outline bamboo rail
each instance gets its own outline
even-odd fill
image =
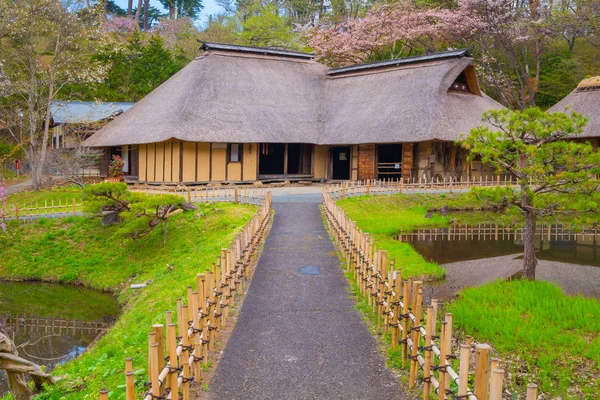
[[[368,180],[350,181],[326,186],[325,189],[333,199],[339,200],[343,198],[364,195],[389,194],[401,192],[419,192],[435,190],[441,191],[465,190],[475,187],[498,187],[502,186],[507,187],[518,186],[518,181],[510,180],[505,176],[494,175],[496,176],[483,176],[478,179],[453,179],[449,178],[441,179],[424,179],[418,180],[414,179],[410,180],[404,179],[374,179]]]
[[[91,321],[71,320],[58,317],[42,317],[22,315],[10,316],[6,318],[6,325],[11,328],[16,332],[21,331],[38,332],[42,331],[46,333],[79,332],[102,332],[108,329],[113,324],[100,321]]]
[[[148,351],[148,391],[141,396],[146,400],[161,399],[190,400],[190,386],[195,382],[200,383],[202,379],[202,364],[208,362],[209,352],[215,349],[215,341],[219,339],[222,327],[227,323],[230,311],[234,305],[236,295],[242,292],[249,282],[251,266],[256,262],[259,249],[264,239],[272,215],[271,202],[271,194],[269,191],[262,200],[262,206],[252,219],[230,244],[228,248],[224,248],[214,264],[205,272],[198,274],[195,281],[188,288],[186,297],[177,299],[176,312],[167,311],[165,315],[165,324],[154,324],[149,332]],[[126,400],[134,400],[136,397],[132,358],[126,358],[125,363],[125,378]],[[98,394],[101,400],[105,389]]]
[[[168,194],[178,195],[185,198],[190,203],[215,202],[231,202],[253,204],[260,205],[266,196],[267,191],[265,188],[245,187],[224,187],[202,186],[190,186],[186,187],[145,187],[141,188],[133,187],[129,190],[136,192],[142,192],[153,196]]]
[[[422,281],[402,280],[402,271],[393,260],[388,260],[387,252],[376,248],[370,235],[362,231],[335,202],[330,190],[325,190],[322,203],[328,227],[346,263],[345,268],[352,273],[359,291],[368,298],[368,302],[377,316],[377,326],[383,325],[384,331],[391,330],[393,348],[401,346],[402,360],[405,367],[409,368],[409,386],[413,388],[418,381],[423,383],[423,399],[429,399],[432,391],[437,394],[438,399],[466,399],[470,400],[485,399],[502,399],[504,370],[498,368],[498,360],[490,361],[490,346],[486,344],[478,344],[473,348],[469,336],[466,343],[459,345],[459,355],[455,356],[452,347],[452,314],[448,313],[444,314],[439,331],[436,321],[438,303],[435,299],[428,305],[423,304]],[[468,385],[471,355],[474,351],[475,357],[474,388],[470,389]]]

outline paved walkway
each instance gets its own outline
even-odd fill
[[[24,190],[30,189],[32,186],[32,181],[33,180],[30,179],[23,181],[7,187],[6,189],[6,193],[7,195],[11,195]]]
[[[360,315],[351,296],[332,243],[324,228],[317,202],[318,193],[306,194],[304,202],[286,203],[288,193],[279,193],[273,197],[276,214],[271,232],[258,265],[238,320],[220,361],[208,392],[208,399],[401,399],[399,381],[385,365],[384,357]]]

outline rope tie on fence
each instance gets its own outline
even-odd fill
[[[202,333],[203,332],[202,328],[194,328],[193,326],[191,327],[193,334],[199,333]]]
[[[168,374],[170,374],[178,372],[182,372],[183,370],[183,366],[175,367],[173,367],[169,365],[168,367],[169,369]]]
[[[415,326],[410,328],[410,330],[411,332],[416,331],[421,331],[419,330],[423,327],[420,325],[419,326]]]
[[[144,397],[148,397],[149,395],[152,399],[163,400],[167,400],[167,394],[161,395],[154,395],[150,392],[147,392]]]
[[[190,383],[195,381],[194,376],[191,376],[187,378],[180,375],[180,376],[182,379],[182,383]]]
[[[204,360],[204,357],[203,356],[197,357],[196,355],[192,354],[190,358],[193,358],[193,362],[199,362]]]
[[[433,349],[434,345],[432,344],[433,345],[425,346],[420,346],[418,347],[419,351],[433,351]]]
[[[181,345],[182,351],[193,351],[193,346],[191,345]]]

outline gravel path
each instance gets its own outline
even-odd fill
[[[522,270],[523,260],[517,258],[523,256],[519,254],[458,262],[441,265],[447,269],[446,280],[440,285],[427,285],[424,294],[427,298],[436,297],[441,299],[451,297],[458,291],[470,286],[478,286],[499,278],[505,279],[510,277]],[[581,294],[585,296],[600,298],[600,267],[573,264],[561,262],[544,260],[539,260],[536,272],[536,279],[554,282],[561,286],[564,292],[571,295]]]
[[[348,291],[348,286],[332,243],[323,225],[318,205],[313,199],[319,193],[306,193],[299,199],[297,193],[284,193],[279,190],[274,198],[275,216],[273,225],[234,330],[216,370],[207,395],[208,399],[402,399],[399,380],[386,366],[384,358],[374,338],[369,331]],[[289,195],[295,195],[297,203],[281,203]]]

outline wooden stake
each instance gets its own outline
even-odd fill
[[[158,360],[159,356],[158,349],[158,344],[153,342],[150,346],[150,360],[149,360],[151,368],[151,380],[150,378],[151,386],[151,392],[153,396],[160,396],[160,388],[159,375],[160,371],[158,369]]]
[[[409,388],[413,388],[415,383],[417,368],[419,365],[417,358],[419,344],[420,342],[420,329],[419,329],[421,321],[422,295],[422,289],[418,286],[419,291],[415,297],[415,307],[413,310],[415,319],[411,333],[411,338],[413,343],[411,355],[411,366],[409,380]]]
[[[409,313],[410,290],[410,281],[404,282],[403,305],[403,314],[404,316],[402,322],[402,358],[403,366],[406,367],[408,358],[408,346],[407,341],[408,333],[409,319],[405,316]]]
[[[158,346],[158,355],[159,353],[158,362],[158,373],[160,374],[164,367],[164,327],[161,323],[152,325],[152,330],[155,334],[154,338],[155,342]]]
[[[537,400],[537,385],[533,383],[529,383],[527,387],[527,400]]]
[[[434,311],[433,306],[427,306],[426,326],[425,349],[424,377],[424,400],[428,400],[430,395],[431,385],[431,356],[432,352],[431,348],[432,342],[432,334]]]
[[[470,363],[470,346],[466,344],[460,344],[460,355],[459,376],[459,380],[458,395],[463,396],[467,394],[468,388],[469,367]]]
[[[500,369],[493,369],[490,384],[490,395],[489,400],[502,400],[502,394],[504,374],[504,370]]]
[[[176,370],[178,366],[177,350],[176,331],[176,324],[169,324],[167,327],[167,349],[169,360],[169,364],[170,368],[169,373],[167,377],[167,382],[169,382],[169,386],[171,389],[171,400],[179,400],[178,379],[179,375]]]
[[[441,330],[440,343],[441,343],[440,348],[439,367],[445,367],[446,353],[446,348],[444,345],[445,341],[447,321],[442,322]],[[438,396],[439,400],[445,400],[445,387],[446,373],[445,369],[441,369],[439,373],[439,379]]]
[[[101,389],[99,393],[99,399],[102,400],[108,400],[108,390],[106,389]]]
[[[486,399],[488,392],[488,388],[490,377],[489,361],[491,347],[486,344],[479,344],[476,346],[475,357],[475,373],[474,394],[479,399]]]

